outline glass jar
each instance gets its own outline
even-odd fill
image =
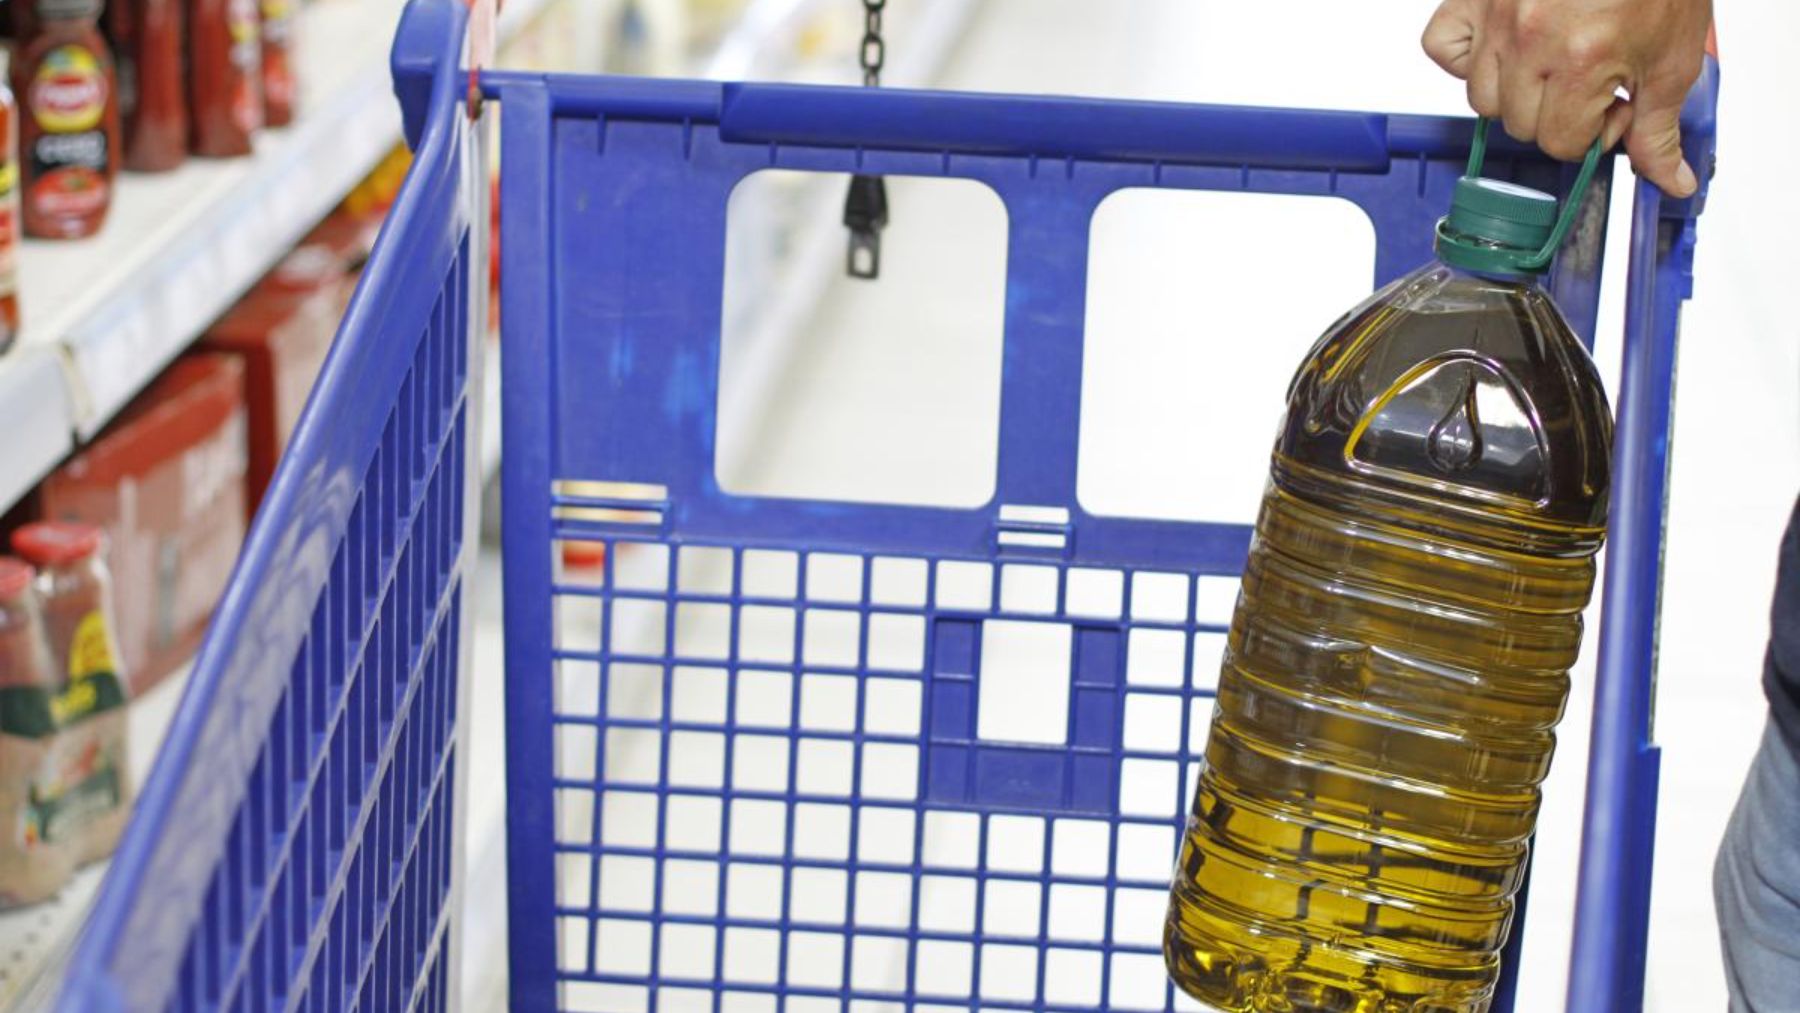
[[[58,684],[54,709],[59,731],[54,758],[60,790],[50,833],[69,841],[80,865],[110,855],[122,833],[132,791],[128,767],[128,737],[126,681],[115,636],[110,576],[104,562],[105,537],[99,527],[69,522],[40,522],[21,527],[13,536],[13,549],[39,568],[37,583]]]
[[[13,907],[44,900],[56,893],[72,875],[76,854],[44,835],[56,790],[53,756],[58,729],[53,710],[59,684],[55,674],[31,567],[17,559],[0,556],[0,907]]]

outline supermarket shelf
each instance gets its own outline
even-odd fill
[[[398,111],[387,90],[386,48],[401,6],[398,0],[333,0],[308,7],[301,25],[302,116],[291,128],[265,132],[250,158],[194,161],[170,174],[122,176],[105,230],[92,239],[69,242],[27,241],[21,255],[21,300],[25,314],[25,341],[32,347],[60,348],[72,362],[72,429],[81,438],[89,437],[280,257],[358,181],[398,137]]]
[[[20,255],[20,294],[26,324],[20,346],[0,361],[0,423],[11,436],[0,453],[0,511],[11,507],[80,442],[89,439],[303,236],[399,141],[399,112],[390,92],[388,49],[403,0],[322,0],[306,7],[298,24],[302,116],[289,128],[264,132],[250,158],[193,161],[171,174],[122,176],[106,228],[92,239],[68,242],[26,241]],[[502,38],[544,9],[548,0],[512,0],[501,23]]]
[[[324,0],[307,8],[301,24],[305,114],[293,127],[261,137],[254,157],[224,162],[198,162],[167,176],[126,176],[105,232],[91,240],[68,244],[28,243],[22,258],[22,299],[27,308],[27,335],[21,346],[0,361],[0,430],[12,434],[0,456],[0,510],[16,502],[83,439],[94,433],[338,202],[400,138],[398,109],[389,92],[388,43],[403,0]],[[43,1009],[109,866],[103,861],[82,871],[51,901],[0,915],[0,1010]],[[135,784],[146,780],[181,698],[190,671],[185,667],[131,704],[131,769]],[[544,10],[551,0],[509,0],[498,30],[503,41]]]
[[[0,914],[0,1009],[33,1010],[45,1008],[56,980],[43,972],[49,967],[59,966],[71,946],[104,877],[108,862],[101,862],[81,870],[54,899],[25,908]],[[185,666],[131,703],[129,764],[133,783],[140,785],[147,778],[191,671]]]

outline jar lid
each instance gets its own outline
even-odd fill
[[[39,20],[59,20],[85,18],[98,18],[104,8],[104,0],[37,0],[36,7]]]
[[[14,557],[0,557],[0,599],[16,599],[28,591],[36,572],[32,566]]]
[[[31,562],[41,566],[64,565],[80,561],[96,554],[101,549],[103,532],[96,526],[76,522],[46,521],[25,525],[13,533],[12,542],[14,550]]]

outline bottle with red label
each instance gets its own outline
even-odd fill
[[[185,36],[185,0],[111,0],[106,9],[105,28],[114,50],[122,130],[124,168],[141,172],[169,171],[180,166],[186,159],[189,127],[186,91]]]
[[[17,276],[17,253],[20,236],[20,213],[18,147],[18,111],[14,96],[8,83],[10,52],[0,47],[0,354],[9,350],[16,340],[20,327]]]
[[[23,219],[26,235],[47,238],[79,238],[98,232],[109,210],[119,157],[119,121],[112,55],[97,26],[102,0],[37,0],[30,30],[23,41],[12,75],[14,92],[21,105],[20,126]]]
[[[289,125],[294,118],[298,87],[293,58],[295,0],[261,0],[261,71],[264,105],[264,123],[271,128]]]
[[[193,153],[207,157],[230,157],[250,154],[254,135],[265,123],[261,64],[262,52],[259,0],[188,0],[190,94]]]

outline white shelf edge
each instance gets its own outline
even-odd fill
[[[0,510],[7,509],[61,462],[73,449],[73,405],[70,398],[69,363],[57,349],[26,345],[10,351],[0,372],[0,431],[8,434],[4,451],[0,453],[0,490],[8,491]]]

